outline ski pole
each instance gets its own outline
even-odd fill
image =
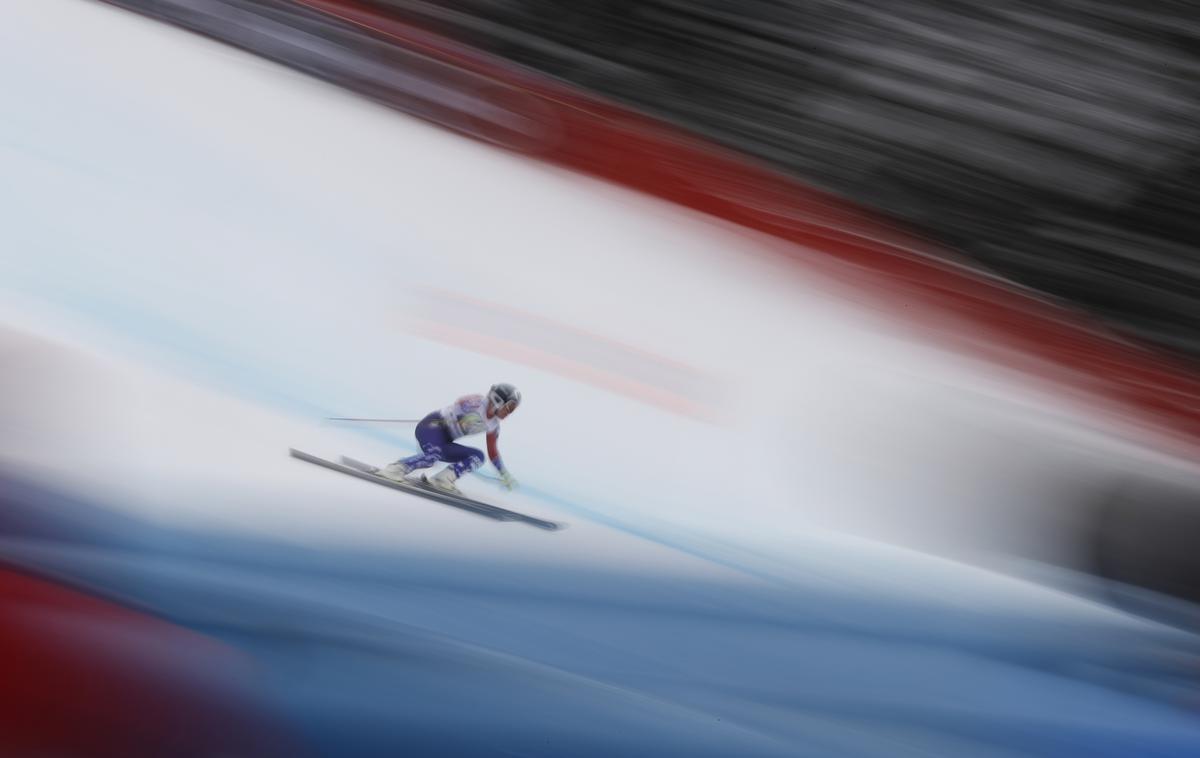
[[[326,417],[325,420],[330,421],[358,422],[371,423],[419,423],[422,419],[405,419],[383,418],[367,418],[345,417]]]

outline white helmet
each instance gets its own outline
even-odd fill
[[[500,383],[492,386],[487,395],[488,399],[493,406],[498,409],[510,404],[513,410],[520,404],[521,398],[521,394],[513,385],[506,383]]]

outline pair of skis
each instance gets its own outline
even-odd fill
[[[416,480],[395,481],[378,475],[378,468],[342,455],[340,463],[322,458],[293,448],[289,450],[292,457],[341,473],[425,498],[499,521],[513,521],[525,523],[544,530],[554,531],[562,528],[563,524],[538,518],[506,509],[461,495],[445,492]]]

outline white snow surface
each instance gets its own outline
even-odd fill
[[[633,570],[716,572],[749,566],[808,581],[893,581],[912,593],[930,585],[876,572],[872,556],[911,553],[912,571],[927,573],[938,589],[984,578],[918,551],[988,563],[988,549],[1004,539],[1037,542],[1051,510],[1078,485],[1119,470],[1186,468],[1129,442],[1059,396],[928,344],[857,294],[782,259],[773,242],[665,203],[461,138],[238,51],[97,3],[47,0],[8,9],[0,40],[7,118],[0,122],[1,321],[11,330],[5,413],[20,433],[5,437],[4,459],[159,521],[272,535],[301,542],[424,547],[498,558],[611,565]],[[517,383],[526,401],[504,426],[501,449],[524,488],[509,496],[481,478],[464,485],[479,497],[572,524],[556,536],[484,521],[298,463],[285,455],[288,447],[383,462],[413,450],[409,426],[330,424],[328,415],[417,417],[496,380]],[[623,389],[623,377],[671,395],[678,404]]]

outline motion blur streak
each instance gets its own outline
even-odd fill
[[[199,758],[222,755],[302,756],[307,749],[287,739],[266,711],[254,707],[248,695],[251,659],[205,636],[0,564],[0,647],[4,652],[4,682],[0,689],[0,753],[11,757],[168,755]],[[0,502],[8,512],[23,504],[11,478],[0,479]],[[35,545],[5,528],[5,558]],[[40,543],[39,550],[53,550],[54,541]],[[43,507],[57,504],[50,500],[33,501]]]
[[[414,293],[408,307],[413,315],[402,319],[409,330],[440,341],[508,358],[589,383],[668,410],[706,420],[718,420],[718,405],[712,401],[727,392],[717,379],[685,364],[544,318],[538,318],[515,309],[468,298],[441,290]]]
[[[552,0],[311,0],[313,6],[399,18],[587,91],[602,94],[755,157],[783,171],[897,218],[952,246],[978,265],[1083,308],[1137,339],[1195,357],[1200,343],[1197,269],[1190,262],[1197,234],[1196,204],[1200,197],[1200,32],[1192,3],[1158,0],[1130,4],[1100,0],[1012,0],[1001,5],[935,0],[839,0],[819,3],[772,0],[608,0],[563,7]]]

